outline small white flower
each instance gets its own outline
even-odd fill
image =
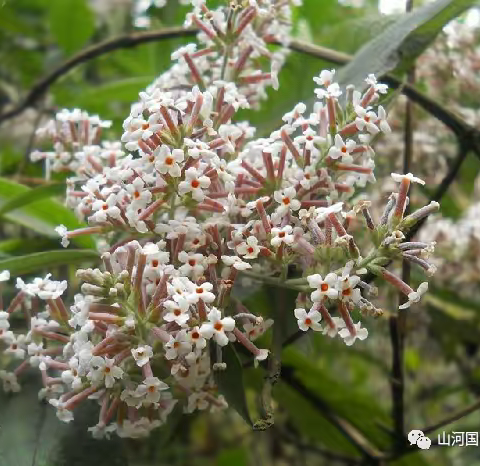
[[[329,149],[328,156],[333,159],[338,159],[340,158],[343,162],[347,162],[351,161],[351,152],[355,149],[356,145],[355,141],[349,139],[345,142],[339,134],[335,134],[335,145]]]
[[[299,329],[303,331],[307,331],[310,327],[315,331],[319,331],[323,329],[319,323],[322,317],[319,311],[311,310],[307,313],[304,308],[298,308],[294,310],[294,314],[297,319],[298,323]]]
[[[68,230],[63,224],[56,227],[55,230],[59,235],[61,238],[61,242],[62,246],[66,248],[69,244],[70,242],[67,236],[68,232]]]
[[[316,148],[315,145],[324,143],[326,140],[322,137],[317,135],[316,131],[309,127],[303,132],[303,135],[295,138],[295,143],[300,144],[305,144],[305,149],[312,151]]]
[[[375,123],[378,118],[376,114],[372,111],[365,109],[359,105],[355,107],[355,111],[357,115],[356,120],[355,118],[355,123],[358,129],[362,131],[365,129],[372,134],[376,134],[380,131]]]
[[[18,382],[16,376],[14,372],[8,372],[4,370],[0,370],[0,379],[2,382],[4,392],[9,393],[9,392],[16,393],[20,391],[21,387]]]
[[[32,367],[38,367],[42,359],[43,347],[43,343],[37,344],[33,342],[31,342],[27,347],[27,351],[29,356],[30,356],[29,362]]]
[[[345,327],[345,323],[343,319],[339,317],[332,317],[332,320],[331,324],[333,325],[328,324],[324,327],[322,333],[325,335],[329,336],[330,338],[334,338],[340,330],[341,329]]]
[[[20,335],[12,335],[9,347],[4,350],[5,354],[10,354],[17,359],[22,359],[25,357],[26,349],[25,351],[26,343],[26,339],[25,335],[20,334]]]
[[[275,247],[279,247],[282,243],[287,245],[291,245],[294,241],[294,236],[292,233],[293,229],[291,225],[287,225],[281,229],[276,227],[272,228],[271,232],[273,236],[271,240],[271,245]]]
[[[192,159],[197,159],[201,157],[209,159],[213,159],[217,154],[213,151],[212,151],[207,143],[198,140],[196,141],[186,138],[185,137],[184,142],[187,147],[187,152],[188,156],[194,158]]]
[[[338,282],[338,276],[334,273],[330,273],[325,276],[324,280],[320,274],[309,275],[307,278],[310,288],[317,288],[311,295],[312,301],[317,302],[322,302],[325,298],[336,299],[338,296],[338,290],[336,289]]]
[[[142,367],[149,362],[150,358],[153,356],[153,352],[151,347],[147,345],[143,345],[145,346],[140,346],[131,350],[132,355],[135,360],[137,365],[140,367]]]
[[[181,175],[181,171],[179,163],[184,161],[184,151],[180,149],[174,149],[172,152],[167,145],[163,145],[154,150],[153,154],[156,158],[155,167],[161,174],[168,174],[173,177],[178,177]]]
[[[92,380],[92,382],[96,384],[101,383],[103,380],[106,388],[111,388],[115,383],[115,379],[122,379],[124,371],[119,367],[115,365],[115,360],[104,357],[94,356],[91,361],[91,366],[96,367],[96,369],[92,369],[88,374],[88,378]]]
[[[275,201],[281,205],[276,209],[280,215],[284,215],[291,211],[296,211],[300,209],[301,203],[300,201],[296,199],[296,191],[294,187],[289,187],[281,191],[274,191],[274,197]]]
[[[184,356],[190,352],[192,345],[188,339],[187,334],[185,330],[182,330],[177,333],[175,337],[171,335],[169,341],[165,344],[166,352],[165,356],[167,360],[175,359],[180,356]]]
[[[333,69],[331,70],[322,70],[320,73],[319,77],[314,77],[313,79],[316,84],[327,87],[333,83],[333,81],[335,74],[335,70]]]
[[[354,323],[355,333],[351,334],[347,327],[344,328],[339,331],[339,335],[344,341],[347,346],[351,346],[357,339],[361,340],[365,340],[368,336],[368,330],[365,328],[361,328],[361,323],[360,321],[355,324]]]
[[[228,344],[229,340],[224,331],[232,332],[235,327],[235,320],[230,317],[224,317],[222,320],[221,312],[213,306],[207,316],[208,318],[208,322],[203,323],[200,329],[200,333],[204,338],[209,339],[213,337],[219,346],[224,346]]]
[[[74,390],[77,390],[81,388],[83,383],[81,377],[86,374],[85,367],[81,367],[77,358],[73,357],[68,362],[70,369],[62,372],[61,377],[63,382]]]
[[[57,399],[52,399],[48,400],[50,404],[56,408],[56,412],[57,418],[63,422],[67,423],[71,422],[74,418],[72,411],[69,410],[65,408],[65,403],[64,403]]]
[[[427,292],[428,288],[428,282],[424,282],[419,285],[419,286],[417,290],[408,294],[408,301],[399,307],[399,309],[404,309],[408,308],[412,305],[411,304],[419,302],[422,296]]]
[[[342,92],[338,83],[332,83],[326,87],[326,89],[321,88],[317,88],[315,89],[315,93],[319,99],[323,99],[325,98],[329,99],[331,98],[336,99],[342,95]]]
[[[140,397],[144,397],[144,403],[151,404],[158,403],[161,397],[161,392],[170,389],[168,385],[156,377],[147,377],[142,384],[138,386],[135,392],[135,396]]]
[[[386,133],[391,133],[391,129],[387,121],[387,114],[383,106],[379,106],[378,109],[378,119],[376,123],[379,127],[382,132]]]
[[[180,297],[177,301],[170,300],[164,301],[163,305],[168,312],[164,315],[163,319],[167,322],[176,322],[180,327],[184,327],[190,318],[189,308],[190,304],[185,298]]]
[[[152,194],[147,188],[143,179],[139,177],[136,177],[131,184],[126,185],[126,189],[128,193],[129,193],[136,208],[144,208],[152,199]]]
[[[315,221],[318,223],[324,221],[331,213],[336,214],[342,211],[343,206],[343,202],[338,202],[328,207],[320,207],[315,210]]]
[[[204,392],[193,392],[188,398],[188,402],[187,406],[185,410],[187,413],[191,413],[197,410],[204,410],[208,408],[209,404],[206,398],[207,394]]]
[[[0,282],[8,281],[10,278],[10,272],[7,270],[2,270],[4,271],[0,272]]]
[[[388,85],[384,84],[378,83],[376,78],[374,74],[369,74],[365,81],[369,85],[374,87],[375,91],[381,94],[383,94],[387,93],[388,89]]]
[[[4,330],[5,331],[9,329],[10,328],[9,317],[9,313],[0,310],[0,330]]]
[[[213,289],[213,285],[209,282],[205,282],[200,285],[197,285],[191,282],[188,286],[189,288],[189,292],[187,296],[187,300],[191,303],[197,303],[200,299],[206,303],[212,303],[215,299],[215,295],[210,291]]]
[[[203,190],[209,187],[211,182],[209,177],[200,174],[195,167],[191,167],[186,170],[185,175],[185,181],[180,182],[178,189],[180,195],[184,195],[190,192],[195,200],[199,202],[203,201],[205,197]]]
[[[226,265],[234,268],[237,270],[245,270],[253,268],[250,264],[242,260],[240,257],[236,256],[227,256],[223,255],[222,257],[221,255],[222,262]]]
[[[403,179],[407,179],[411,182],[417,183],[423,185],[425,185],[425,181],[419,178],[415,177],[412,173],[404,174],[391,173],[391,176],[393,180],[397,182],[401,182]]]
[[[20,289],[30,296],[37,296],[41,299],[55,299],[62,295],[66,289],[68,285],[66,280],[62,281],[62,282],[50,280],[51,274],[47,274],[44,279],[39,278],[35,278],[32,283],[26,284],[21,278],[17,278],[16,287]]]
[[[360,282],[360,278],[356,275],[350,275],[351,268],[352,262],[350,261],[345,267],[341,277],[339,278],[338,282],[339,296],[341,300],[346,301],[351,301],[356,304],[361,298],[361,293],[359,289],[354,287]]]
[[[245,259],[256,259],[260,251],[260,247],[258,245],[258,240],[254,235],[247,237],[246,241],[241,243],[236,246],[237,253]]]
[[[191,343],[195,345],[196,348],[201,350],[202,349],[206,347],[206,339],[202,337],[201,333],[200,335],[200,330],[198,326],[194,326],[196,327],[191,328],[189,332],[188,331],[188,336],[190,339]]]
[[[180,273],[191,278],[195,280],[199,277],[202,276],[205,269],[205,257],[201,254],[192,252],[188,253],[185,251],[180,251],[178,255],[179,262],[185,263],[179,269]]]
[[[254,362],[254,366],[256,367],[258,366],[258,362],[267,359],[269,354],[269,350],[267,349],[260,349],[258,353],[255,357]]]

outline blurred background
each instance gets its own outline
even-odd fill
[[[354,348],[313,333],[293,335],[283,353],[282,381],[275,387],[276,413],[274,426],[263,432],[253,432],[233,410],[210,415],[194,414],[173,419],[146,440],[93,440],[86,430],[95,416],[96,406],[79,413],[71,425],[60,424],[52,410],[36,400],[39,384],[34,379],[19,395],[0,395],[0,466],[162,465],[215,466],[352,465],[471,466],[480,465],[480,446],[434,446],[427,452],[405,447],[394,434],[391,413],[392,353],[388,318],[398,308],[398,295],[381,289],[380,300],[385,316],[365,321],[371,337]],[[425,300],[408,311],[404,356],[405,378],[405,419],[407,431],[433,425],[472,405],[471,413],[428,434],[434,443],[441,432],[480,432],[480,415],[475,404],[480,394],[480,160],[478,154],[467,150],[441,202],[440,214],[428,221],[417,237],[438,241],[434,261],[438,267]],[[139,92],[170,66],[170,54],[181,45],[192,41],[193,37],[181,37],[115,50],[79,65],[54,83],[21,113],[0,123],[0,270],[6,269],[17,256],[61,249],[54,226],[76,220],[62,204],[66,175],[55,174],[47,181],[43,164],[30,162],[30,152],[43,144],[35,138],[36,129],[62,108],[80,108],[113,122],[108,134],[113,139],[122,136],[122,124]],[[0,0],[0,114],[15,108],[41,78],[85,48],[117,36],[182,25],[189,7],[176,0]],[[479,9],[466,7],[476,2],[444,1],[445,8],[466,10],[450,22],[450,16],[435,17],[409,36],[416,60],[408,63],[416,88],[467,125],[478,128],[480,96]],[[304,0],[294,13],[294,38],[352,55],[369,41],[384,37],[382,33],[402,18],[408,2],[393,0]],[[412,204],[421,205],[431,197],[460,157],[457,137],[436,118],[415,105],[412,172],[427,182],[412,192]],[[242,111],[242,117],[258,127],[257,136],[266,136],[280,125],[282,116],[300,101],[312,101],[315,75],[334,64],[292,51],[280,76],[280,91],[269,90],[269,99],[257,110]],[[402,171],[406,99],[396,91],[387,97],[393,133],[375,142],[378,183],[367,188],[377,219],[393,186],[389,174]],[[243,376],[248,404],[254,412],[264,372],[246,366]],[[245,290],[249,309],[261,313],[269,307],[271,289]],[[8,204],[12,197],[38,187],[46,187],[38,201],[21,206]],[[59,259],[55,276],[74,280],[75,265],[65,265]],[[46,273],[40,263],[18,271],[28,277]],[[376,463],[369,455],[368,448],[394,452]],[[351,437],[357,434],[369,441],[366,453]],[[440,30],[432,43],[421,40],[433,28]],[[295,296],[286,295],[286,306],[293,308]],[[412,270],[412,283],[422,281]],[[74,247],[88,248],[92,245],[77,243]],[[401,80],[406,68],[396,70]],[[208,5],[222,4],[222,0],[213,0]],[[415,0],[414,8],[427,2]]]

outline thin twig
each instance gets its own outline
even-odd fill
[[[95,44],[81,51],[69,59],[37,82],[31,89],[23,100],[14,108],[0,115],[0,123],[19,115],[28,108],[34,106],[37,102],[59,78],[66,74],[79,65],[93,59],[112,51],[119,49],[134,47],[141,44],[179,37],[184,37],[196,35],[198,30],[194,28],[172,27],[157,31],[153,31],[124,35]]]
[[[469,152],[470,146],[467,141],[460,139],[458,141],[458,150],[457,155],[450,167],[446,175],[430,199],[432,201],[440,201],[446,193],[458,174],[461,167]],[[422,218],[406,235],[406,241],[411,240],[424,224],[427,218]]]
[[[281,380],[287,384],[308,401],[319,411],[364,455],[369,459],[376,462],[384,457],[383,453],[381,452],[364,437],[362,433],[346,420],[340,417],[334,412],[330,408],[327,403],[316,394],[311,392],[300,380],[295,377],[293,368],[289,366],[284,366],[280,376]]]
[[[469,406],[446,418],[430,426],[424,428],[422,431],[426,434],[433,432],[441,428],[457,421],[470,414],[475,411],[480,409],[480,399],[473,403]]]
[[[345,463],[349,465],[358,465],[363,464],[361,460],[357,458],[345,455],[338,453],[319,447],[315,445],[305,443],[286,432],[280,429],[275,429],[275,434],[278,434],[281,438],[297,447],[298,450],[303,450],[311,452],[319,455],[323,457],[328,460]]]
[[[178,37],[194,36],[199,31],[194,28],[171,27],[160,30],[124,35],[95,44],[85,49],[69,59],[44,77],[34,85],[25,98],[14,108],[0,115],[0,123],[18,115],[28,108],[34,106],[37,102],[57,80],[77,66],[107,53],[118,49],[134,47],[145,43],[158,41]],[[402,93],[445,124],[458,136],[480,139],[480,132],[475,128],[469,125],[457,115],[408,84],[391,75],[386,75],[382,79],[393,88],[401,88]],[[344,65],[352,59],[350,55],[324,47],[293,39],[288,45],[291,50],[325,60],[335,64]],[[475,149],[479,153],[478,144]]]
[[[401,451],[405,443],[404,431],[405,433],[405,416],[404,393],[405,380],[404,373],[404,357],[405,337],[407,312],[401,312],[396,315],[392,315],[389,319],[389,323],[392,352],[392,374],[391,381],[392,413],[395,436],[394,451]],[[403,169],[404,174],[408,174],[411,170],[413,151],[413,104],[411,100],[407,100],[405,108],[404,146]],[[408,284],[410,280],[410,265],[408,261],[404,259],[402,265],[402,280]],[[408,84],[413,86],[415,81],[415,68],[413,67],[409,70],[407,80]],[[404,304],[407,299],[403,293],[399,293],[399,305]],[[413,7],[413,0],[408,0],[405,11],[409,12]],[[407,206],[405,213],[407,216],[409,207]]]

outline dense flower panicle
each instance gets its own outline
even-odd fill
[[[352,319],[351,312],[358,309],[365,316],[382,314],[367,297],[373,287],[362,281],[361,275],[369,270],[403,292],[411,305],[426,291],[423,283],[416,292],[383,267],[390,259],[405,258],[425,269],[426,260],[420,263],[404,233],[439,206],[434,203],[404,217],[409,183],[419,181],[412,175],[393,175],[399,186],[378,223],[371,218],[368,202],[355,199],[356,189],[374,181],[374,153],[369,144],[370,135],[390,131],[384,109],[376,104],[387,87],[369,75],[366,92],[353,91],[353,101],[342,104],[334,70],[324,70],[316,80],[318,102],[308,111],[302,102],[283,117],[283,126],[265,138],[254,139],[254,128],[235,119],[237,110],[254,106],[263,98],[266,85],[274,85],[285,52],[271,52],[268,43],[288,40],[290,4],[284,1],[256,0],[242,8],[236,4],[211,12],[203,2],[195,2],[187,21],[201,29],[199,40],[203,48],[189,44],[171,55],[176,64],[147,89],[124,122],[123,145],[98,141],[103,122],[78,111],[62,112],[42,132],[60,140],[69,158],[52,169],[74,171],[67,190],[67,203],[89,226],[72,231],[61,225],[57,229],[65,248],[73,237],[88,234],[103,238],[109,246],[102,255],[103,268],[77,270],[83,286],[69,310],[61,299],[67,284],[46,277],[27,284],[18,278],[19,294],[0,315],[0,339],[8,356],[24,361],[12,372],[0,373],[6,391],[19,391],[18,377],[29,365],[40,369],[45,389],[42,395],[54,406],[61,421],[72,421],[74,408],[87,399],[95,399],[101,404],[99,423],[90,430],[96,438],[116,432],[121,437],[142,437],[166,420],[177,403],[186,412],[223,409],[228,405],[216,388],[213,372],[227,368],[221,353],[228,344],[243,345],[257,364],[270,354],[254,343],[274,322],[253,314],[237,300],[233,290],[245,280],[271,282],[298,290],[298,309],[292,309],[301,331],[315,330],[350,345],[367,337],[368,331]],[[24,335],[10,331],[9,315],[26,308],[28,330]],[[373,241],[370,250],[363,254],[354,238],[364,221]]]

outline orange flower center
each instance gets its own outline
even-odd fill
[[[155,267],[157,267],[159,263],[159,261],[155,259],[152,261],[152,266]]]
[[[217,331],[221,331],[223,328],[223,326],[221,322],[216,322],[214,325],[214,329]]]
[[[191,186],[195,189],[199,187],[200,185],[200,184],[198,180],[194,180],[191,182]]]
[[[309,326],[310,325],[312,324],[312,320],[310,318],[306,318],[305,320],[305,324]]]
[[[326,292],[329,288],[329,285],[325,283],[322,283],[320,287],[320,288],[322,292]]]
[[[175,160],[171,157],[166,157],[165,162],[168,165],[172,165],[174,161]]]

